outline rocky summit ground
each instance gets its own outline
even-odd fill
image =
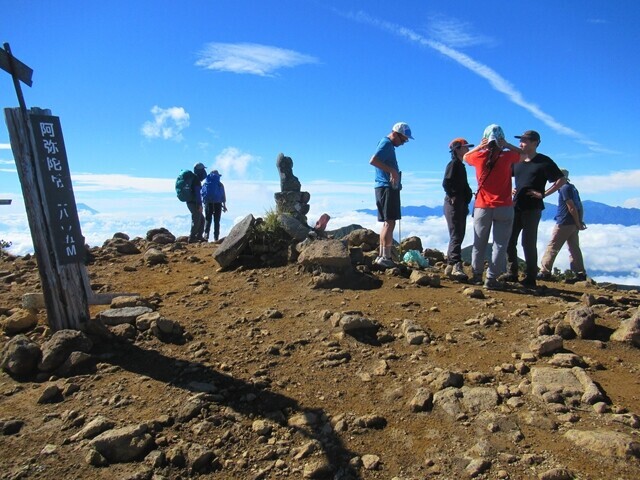
[[[166,263],[148,265],[141,254],[121,254],[109,249],[94,249],[95,258],[87,267],[94,292],[136,294],[138,298],[115,299],[112,305],[91,305],[91,316],[108,326],[77,343],[76,362],[51,358],[46,310],[22,310],[23,294],[41,291],[34,257],[3,257],[0,261],[0,318],[6,333],[0,340],[2,351],[17,337],[37,344],[51,365],[25,377],[0,372],[0,479],[176,479],[180,478],[245,479],[311,478],[364,479],[640,479],[640,350],[633,342],[637,334],[614,340],[612,334],[636,321],[640,297],[637,291],[614,291],[585,281],[574,284],[543,282],[538,292],[511,287],[508,291],[487,291],[443,278],[441,265],[425,271],[441,278],[439,286],[421,286],[403,270],[371,271],[371,275],[382,280],[382,287],[363,290],[313,288],[312,275],[294,264],[270,268],[238,266],[221,271],[211,255],[218,246],[212,243],[165,247]],[[37,325],[10,327],[11,317],[36,313]]]

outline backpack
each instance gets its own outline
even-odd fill
[[[177,196],[180,201],[185,202],[194,202],[197,200],[194,191],[193,187],[196,176],[194,172],[190,170],[182,170],[178,176],[176,180],[175,187]]]
[[[224,189],[220,181],[220,176],[215,174],[212,172],[207,175],[201,191],[202,197],[203,202],[208,203],[219,203],[223,202],[224,198]]]

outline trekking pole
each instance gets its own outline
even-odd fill
[[[398,220],[398,224],[399,230],[398,228],[399,234],[399,256],[400,256],[399,260],[402,261],[402,254],[401,235],[401,219]]]

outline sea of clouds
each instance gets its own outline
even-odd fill
[[[640,257],[637,252],[640,245],[640,226],[625,227],[617,225],[589,225],[588,229],[580,234],[581,246],[588,274],[598,282],[610,282],[625,285],[640,285]],[[186,209],[183,215],[170,212],[163,214],[160,209],[153,215],[132,213],[127,215],[79,211],[81,226],[87,245],[100,246],[116,232],[124,232],[132,238],[137,236],[144,237],[147,231],[153,228],[166,227],[176,236],[189,234],[190,218]],[[404,217],[395,232],[396,241],[400,232],[403,238],[419,236],[424,248],[433,248],[446,252],[448,241],[448,232],[444,217],[430,217],[426,218]],[[1,216],[0,225],[0,239],[12,242],[9,252],[18,255],[33,252],[32,242],[26,215],[21,211]],[[333,215],[327,228],[334,229],[353,224],[357,224],[378,232],[380,225],[375,216],[357,211],[350,211]],[[539,228],[538,251],[541,258],[555,223],[549,221],[542,221]],[[223,215],[220,234],[225,235],[235,223],[242,219],[245,215],[234,216],[228,213]],[[569,267],[568,251],[565,246],[558,256],[554,266],[563,271]],[[472,220],[470,216],[467,225],[467,234],[463,247],[472,243]],[[322,212],[311,211],[307,216],[312,225]],[[256,212],[253,216],[260,216],[265,212]]]

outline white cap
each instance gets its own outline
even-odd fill
[[[392,126],[392,131],[399,133],[411,139],[414,139],[411,134],[411,130],[408,124],[403,122],[399,122]]]
[[[495,124],[490,124],[492,125],[487,126],[483,134],[483,138],[485,138],[489,141],[496,141],[500,139],[505,139],[504,133],[502,129],[499,125]]]

